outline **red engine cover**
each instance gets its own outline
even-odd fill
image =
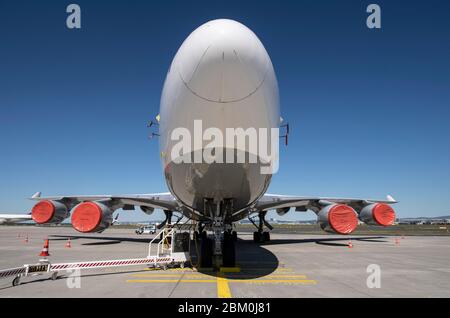
[[[373,207],[372,214],[375,221],[380,225],[384,226],[388,226],[394,224],[395,220],[395,212],[391,206],[387,204],[379,203]]]
[[[328,220],[330,225],[333,230],[340,234],[349,234],[355,230],[358,224],[358,220],[356,215],[353,209],[347,205],[341,204],[336,204],[329,210],[328,215]]]
[[[100,224],[102,220],[103,211],[100,206],[93,202],[83,202],[76,207],[72,213],[72,220],[71,218],[72,225],[78,232],[86,233],[95,231]]]
[[[32,209],[32,218],[36,223],[41,224],[47,223],[51,221],[53,219],[56,209],[55,205],[50,201],[46,200],[43,200],[34,205]]]

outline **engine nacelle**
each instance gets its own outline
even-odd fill
[[[370,225],[374,225],[389,226],[394,224],[396,216],[395,212],[391,206],[387,204],[381,203],[376,203],[365,206],[362,210],[359,215],[359,219],[365,223]]]
[[[341,234],[349,234],[353,232],[356,228],[358,224],[357,214],[353,208],[344,204],[332,204],[326,206],[319,211],[318,216],[318,221],[323,231]]]
[[[291,207],[286,207],[284,208],[280,208],[276,209],[276,213],[280,216],[282,216],[289,212],[290,208]]]
[[[73,228],[78,231],[83,233],[100,232],[104,230],[109,227],[112,223],[113,219],[113,210],[104,204],[99,202],[91,202],[87,201],[79,204],[72,209],[72,215],[71,219]]]
[[[153,207],[141,206],[140,205],[140,209],[145,213],[149,215],[150,215],[154,212],[154,208]]]
[[[67,208],[63,203],[57,201],[43,200],[37,203],[33,206],[31,214],[34,221],[38,224],[59,224],[70,215]]]

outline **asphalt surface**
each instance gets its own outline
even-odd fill
[[[75,274],[60,273],[60,278],[54,281],[48,279],[48,275],[23,278],[19,286],[11,287],[12,278],[0,279],[0,297],[179,297],[183,298],[194,297],[405,297],[450,297],[450,237],[429,236],[425,237],[359,236],[272,234],[272,241],[261,245],[253,243],[251,233],[240,233],[236,247],[239,272],[217,272],[205,269],[177,268],[164,270],[135,266],[98,270],[81,270],[81,278]],[[132,229],[109,229],[100,234],[81,234],[70,228],[41,227],[0,226],[0,269],[36,263],[43,245],[43,240],[48,237],[50,241],[50,262],[94,261],[146,257],[151,235],[136,235]],[[64,247],[71,236],[71,248]],[[348,248],[349,238],[353,247]]]

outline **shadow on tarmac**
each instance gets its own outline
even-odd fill
[[[348,246],[347,242],[350,240],[378,243],[383,242],[387,242],[383,236],[373,237],[347,237],[320,238],[300,239],[272,239],[271,241],[262,243],[255,243],[251,240],[244,240],[240,239],[235,243],[236,251],[236,266],[240,268],[239,272],[232,272],[222,273],[211,268],[197,268],[198,272],[209,276],[216,277],[223,275],[228,278],[237,279],[254,279],[270,275],[278,269],[284,267],[284,264],[280,264],[278,257],[264,246],[289,244],[312,243],[340,248]],[[100,240],[100,242],[91,242],[81,243],[81,245],[90,246],[97,246],[113,244],[119,244],[123,242],[143,243],[148,244],[152,238],[137,238],[84,235],[50,235],[51,240],[58,240],[71,238],[71,240]],[[197,262],[197,251],[201,245],[191,239],[191,265],[196,268]],[[116,272],[112,273],[92,274],[82,275],[83,277],[109,275],[128,272]]]

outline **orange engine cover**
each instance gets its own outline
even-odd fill
[[[394,209],[390,205],[383,203],[376,203],[365,206],[361,211],[359,215],[360,220],[368,224],[375,225],[388,226],[394,224],[396,217]]]
[[[57,201],[43,200],[37,203],[33,206],[31,214],[34,221],[38,224],[42,224],[51,223],[56,224],[61,222],[69,216],[68,210],[66,206],[62,203]]]
[[[80,232],[84,233],[97,232],[102,231],[111,225],[112,221],[112,210],[103,204],[99,202],[82,202],[73,208],[72,215],[71,219],[73,228]]]
[[[323,207],[318,214],[318,220],[320,225],[323,230],[340,234],[349,234],[353,232],[356,228],[358,224],[358,220],[357,215],[354,209],[344,204],[334,204]]]

